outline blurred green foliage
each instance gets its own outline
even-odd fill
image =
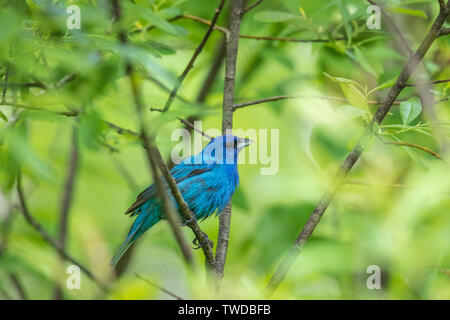
[[[122,214],[140,190],[151,183],[143,150],[135,136],[112,129],[105,121],[137,132],[138,124],[129,85],[125,78],[125,61],[132,61],[141,77],[145,103],[149,107],[162,107],[176,81],[208,27],[190,19],[173,19],[182,13],[210,19],[219,1],[151,0],[122,0],[124,15],[121,25],[113,24],[108,0],[49,0],[3,1],[0,5],[0,61],[1,89],[7,84],[0,111],[0,241],[8,239],[0,257],[0,299],[4,291],[17,298],[9,273],[18,274],[29,298],[52,299],[55,283],[65,284],[67,263],[28,225],[20,214],[15,186],[17,173],[21,170],[29,210],[51,235],[56,235],[70,149],[72,127],[77,127],[81,157],[70,214],[67,250],[101,278],[109,281],[109,260],[127,233],[130,219]],[[349,150],[353,147],[377,106],[370,101],[383,100],[408,58],[396,34],[392,32],[382,16],[380,31],[366,28],[368,2],[355,0],[313,1],[274,0],[265,1],[243,17],[241,34],[248,35],[330,40],[321,44],[240,39],[237,71],[236,102],[286,94],[299,95],[303,98],[273,102],[237,110],[234,116],[235,128],[280,129],[280,169],[275,176],[260,176],[260,165],[240,164],[240,189],[234,198],[230,244],[222,292],[215,297],[202,274],[189,271],[166,222],[158,224],[140,240],[123,275],[112,284],[111,291],[103,297],[96,284],[83,274],[81,290],[63,290],[67,299],[162,299],[171,298],[136,277],[135,272],[185,298],[258,298],[270,276],[299,232]],[[385,144],[379,141],[406,142],[430,148],[449,160],[450,102],[425,105],[420,87],[406,87],[384,122],[365,143],[366,151],[332,203],[274,298],[290,299],[450,299],[450,197],[450,174],[448,164],[421,150]],[[177,94],[187,100],[176,99],[168,115],[146,111],[146,121],[157,134],[157,144],[166,157],[177,142],[170,139],[173,130],[181,126],[176,117],[203,119],[203,129],[220,128],[223,81],[223,65],[204,103],[195,102],[224,35],[215,31]],[[382,2],[414,50],[424,37],[439,9],[437,1],[391,1]],[[410,81],[417,83],[450,78],[450,41],[443,36],[435,42]],[[382,272],[382,290],[369,290],[366,286],[367,266],[379,265]],[[74,3],[81,8],[81,30],[68,30],[66,7]],[[450,85],[446,82],[425,89],[432,102],[447,99]],[[217,219],[212,218],[200,224],[212,240],[217,239]],[[118,28],[125,28],[130,40],[126,46],[116,41]],[[227,26],[229,2],[218,20],[219,26]],[[199,266],[205,261],[199,249],[194,253]],[[187,239],[194,237],[190,229],[185,229]]]

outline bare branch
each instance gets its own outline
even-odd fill
[[[239,38],[247,39],[260,40],[276,41],[287,42],[308,43],[326,43],[331,41],[328,39],[302,39],[287,37],[282,37],[264,36],[244,35],[240,35]],[[338,38],[333,39],[337,41],[344,40],[346,39],[343,37],[336,37]]]
[[[44,240],[58,252],[61,257],[77,266],[92,280],[105,292],[107,292],[107,287],[88,269],[82,264],[70,255],[62,248],[58,242],[51,237],[39,223],[31,214],[27,206],[24,194],[22,188],[21,177],[20,173],[17,178],[17,190],[19,198],[19,202],[21,207],[21,211],[28,224],[38,232]]]
[[[7,63],[5,69],[4,82],[3,86],[2,99],[2,104],[4,104],[6,100],[6,94],[8,85],[8,81],[10,69],[10,65],[11,64]]]
[[[226,54],[225,75],[223,96],[222,133],[226,134],[228,130],[232,129],[233,123],[234,101],[234,97],[236,70],[236,66],[238,51],[238,46],[240,29],[240,25],[244,4],[244,0],[231,0],[231,12],[229,28],[230,32],[230,37],[226,47]],[[215,257],[216,261],[215,269],[216,277],[216,287],[220,288],[221,279],[223,278],[224,269],[228,247],[231,219],[231,200],[219,216],[219,229],[216,253]]]
[[[65,249],[66,245],[67,235],[67,230],[69,211],[72,201],[73,191],[76,173],[78,168],[79,153],[78,146],[78,139],[77,135],[78,133],[76,128],[73,128],[71,140],[71,149],[68,168],[66,180],[63,192],[61,199],[61,206],[59,226],[58,235],[58,242],[61,248]],[[58,300],[62,299],[62,290],[60,286],[55,287],[54,299]]]
[[[259,40],[278,41],[287,42],[310,43],[310,42],[315,43],[326,43],[331,41],[328,39],[301,39],[286,37],[259,36],[247,35],[239,35],[239,38],[248,39]],[[182,19],[180,18],[192,20],[209,26],[211,25],[211,21],[196,16],[185,14],[176,17],[171,20]],[[215,25],[212,30],[217,30],[225,35],[227,40],[229,39],[230,35],[230,30],[226,28]],[[345,37],[338,37],[334,39],[335,41],[345,40]]]
[[[135,276],[140,279],[144,281],[151,286],[156,288],[161,291],[174,298],[177,300],[185,300],[174,293],[150,281],[139,274],[135,272]]]
[[[450,79],[447,79],[443,80],[438,80],[429,82],[417,83],[411,83],[404,85],[408,87],[421,86],[426,86],[430,85],[439,84],[450,82]]]
[[[450,28],[443,28],[445,29],[441,29],[439,32],[439,36],[443,36],[448,35],[450,34]]]
[[[336,96],[314,95],[282,95],[278,96],[274,96],[257,100],[239,103],[235,104],[234,107],[236,109],[244,108],[244,107],[256,105],[264,103],[277,101],[281,100],[292,99],[305,99],[312,98],[328,100],[333,100],[337,101],[348,102],[346,98]],[[367,103],[369,104],[376,105],[380,104],[380,101],[368,100]],[[397,105],[400,104],[400,101],[395,101],[393,104]]]
[[[22,300],[28,300],[27,295],[23,286],[17,275],[13,273],[9,273],[9,278],[17,292],[19,296]]]
[[[195,61],[201,52],[213,30],[213,29],[222,10],[225,2],[225,0],[220,0],[220,3],[218,7],[215,11],[215,13],[210,25],[201,42],[194,52],[194,53],[189,62],[185,68],[182,74],[178,77],[177,82],[170,95],[164,107],[163,112],[168,111],[176,95],[179,88],[189,72],[193,67]]]
[[[190,227],[198,240],[201,247],[204,253],[205,257],[205,264],[208,271],[212,270],[215,264],[215,260],[214,255],[212,249],[209,244],[207,235],[200,228],[197,222],[195,217],[184,200],[175,180],[171,174],[160,153],[158,149],[155,146],[153,149],[155,156],[157,164],[169,187],[174,198],[177,203],[180,210],[184,218],[184,221],[187,226]]]
[[[273,275],[266,288],[266,293],[269,294],[273,293],[283,280],[305,244],[313,232],[330,203],[340,185],[345,182],[346,177],[363,152],[363,148],[359,142],[346,158],[339,169],[335,178],[313,211],[298,237],[282,261]],[[439,31],[450,13],[450,1],[443,10],[441,10],[429,31],[414,54],[410,58],[385,99],[377,110],[372,119],[370,125],[361,137],[361,140],[372,133],[374,123],[381,123],[392,106],[393,103],[405,86],[409,78],[428,50],[433,42],[438,37]]]
[[[383,141],[383,143],[387,145],[389,144],[398,146],[402,146],[414,148],[421,150],[430,154],[436,158],[440,160],[444,161],[444,160],[441,155],[434,151],[426,147],[415,144],[405,142],[389,141]]]
[[[200,103],[204,103],[207,95],[211,88],[216,78],[225,57],[226,47],[226,40],[222,38],[218,47],[216,51],[215,57],[212,62],[208,73],[201,87],[197,96],[196,101]]]
[[[249,11],[253,9],[263,2],[263,0],[259,0],[257,1],[252,5],[248,6],[250,7],[245,8],[242,14],[243,15],[244,15],[249,12]]]

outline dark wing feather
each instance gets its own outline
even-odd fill
[[[180,163],[171,170],[171,173],[174,178],[177,184],[191,177],[196,176],[209,171],[212,169],[212,165],[198,164],[186,164]],[[126,210],[125,214],[133,213],[134,212],[147,201],[152,198],[156,196],[156,188],[154,183],[141,192],[137,197],[135,202]]]

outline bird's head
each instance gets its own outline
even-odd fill
[[[202,152],[203,158],[205,160],[212,159],[215,163],[226,164],[237,164],[237,159],[238,153],[253,142],[252,140],[245,138],[240,138],[233,135],[224,135],[213,138],[208,145],[204,148]]]

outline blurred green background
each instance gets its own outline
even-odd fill
[[[10,275],[16,275],[29,299],[52,299],[56,282],[61,284],[66,299],[172,299],[136,276],[135,272],[186,299],[235,298],[261,298],[264,286],[301,229],[377,106],[366,101],[383,99],[408,58],[396,34],[381,16],[381,29],[369,30],[366,25],[368,2],[347,0],[280,0],[264,1],[244,16],[240,30],[243,35],[329,40],[325,43],[270,41],[240,38],[235,101],[240,102],[278,95],[301,95],[298,99],[281,100],[236,110],[233,127],[245,129],[279,129],[279,169],[276,175],[260,175],[261,164],[240,164],[240,188],[234,199],[230,241],[221,294],[215,296],[205,279],[201,249],[194,252],[201,271],[194,273],[185,264],[167,222],[159,223],[140,239],[123,274],[113,281],[108,262],[123,240],[132,221],[123,214],[139,192],[152,182],[142,147],[136,138],[108,127],[103,120],[138,132],[138,122],[124,67],[126,58],[133,62],[140,75],[146,107],[160,108],[207,30],[207,25],[188,19],[172,19],[184,13],[210,20],[219,1],[151,0],[122,1],[124,9],[123,27],[128,31],[129,46],[119,45],[108,1],[2,0],[0,7],[0,87],[6,94],[0,107],[0,249],[0,299],[20,298]],[[419,149],[389,145],[372,136],[363,155],[336,196],[308,243],[273,298],[284,299],[450,299],[450,173],[448,164]],[[430,87],[406,87],[399,96],[404,105],[394,105],[378,132],[384,141],[410,142],[430,149],[449,161],[450,102],[430,103],[448,98],[448,82]],[[223,63],[203,103],[197,97],[220,50],[223,34],[215,30],[177,94],[185,100],[176,99],[168,115],[145,110],[146,124],[157,134],[156,144],[167,158],[178,141],[171,141],[172,130],[182,127],[177,117],[203,120],[203,129],[220,128],[224,69]],[[16,177],[20,169],[27,203],[32,215],[56,238],[61,205],[74,127],[80,155],[68,225],[67,251],[86,265],[97,277],[112,284],[106,295],[83,273],[80,291],[65,288],[67,262],[62,262],[58,255],[22,217],[18,204]],[[438,1],[383,1],[383,6],[415,50],[439,12]],[[450,39],[442,37],[435,42],[410,81],[416,83],[450,78]],[[66,9],[71,3],[81,7],[81,30],[66,29]],[[377,264],[382,270],[382,289],[368,290],[366,268]],[[218,218],[202,221],[201,228],[217,243]],[[227,27],[230,5],[228,0],[217,24]],[[75,111],[83,115],[71,118],[57,113]],[[417,111],[417,116],[406,120],[404,110]],[[182,228],[188,241],[195,238],[190,229]],[[74,78],[58,86],[63,77],[74,74]],[[384,83],[384,88],[368,93]]]

